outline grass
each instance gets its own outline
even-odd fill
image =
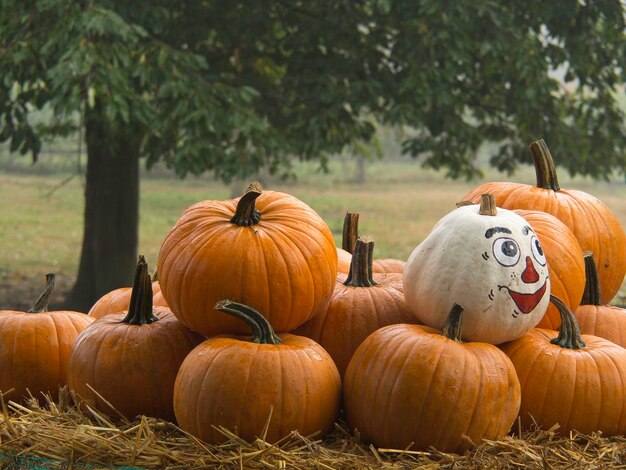
[[[370,235],[376,241],[376,256],[406,259],[416,245],[428,234],[435,222],[455,207],[455,203],[481,182],[449,181],[442,173],[421,169],[418,164],[409,160],[400,162],[379,161],[368,164],[367,183],[363,185],[353,183],[354,164],[348,160],[332,161],[329,174],[319,173],[314,163],[301,163],[296,166],[297,181],[266,181],[267,188],[290,193],[308,203],[326,220],[339,245],[343,218],[347,210],[360,213],[360,233]],[[31,304],[43,286],[45,272],[56,272],[61,293],[67,290],[74,281],[80,255],[83,207],[83,182],[78,176],[63,184],[69,174],[57,171],[46,175],[11,173],[0,171],[0,308],[16,308]],[[148,173],[142,177],[139,240],[139,252],[145,255],[150,265],[155,267],[161,242],[184,209],[193,203],[205,199],[222,199],[230,197],[231,188],[206,177],[180,179],[152,176]],[[603,200],[626,226],[626,185],[622,182],[597,182],[584,178],[569,178],[564,174],[560,176],[561,186],[584,190]],[[512,178],[488,170],[483,181],[510,180],[530,183],[534,181],[534,170],[527,166]]]

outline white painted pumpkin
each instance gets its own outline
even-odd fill
[[[453,304],[457,303],[464,308],[463,325],[463,340],[498,344],[519,338],[540,321],[548,306],[550,294],[550,284],[546,259],[534,231],[525,219],[511,211],[495,207],[492,196],[484,195],[482,205],[467,205],[457,208],[439,221],[425,240],[417,246],[406,263],[403,278],[406,301],[421,322],[434,328],[441,329]]]

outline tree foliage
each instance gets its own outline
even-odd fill
[[[624,82],[626,58],[623,5],[618,0],[500,1],[381,0],[243,1],[120,1],[4,0],[0,20],[0,141],[9,141],[12,150],[37,154],[45,137],[70,132],[79,124],[76,116],[96,107],[102,120],[141,138],[141,152],[150,166],[160,159],[181,175],[209,170],[224,180],[247,176],[265,164],[275,171],[288,171],[290,158],[322,158],[360,140],[369,141],[375,130],[372,120],[414,129],[402,146],[405,152],[422,159],[427,167],[446,168],[453,177],[475,174],[474,155],[485,140],[497,142],[491,164],[508,171],[527,158],[526,144],[542,136],[570,171],[604,178],[615,169],[625,172],[626,136],[624,113],[614,101],[618,85]],[[30,113],[47,105],[55,111],[52,122],[34,125]]]

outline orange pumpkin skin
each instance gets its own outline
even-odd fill
[[[28,394],[27,390],[35,397],[42,400],[42,393],[49,393],[53,400],[57,400],[59,387],[67,384],[67,370],[71,348],[79,333],[94,320],[83,313],[68,311],[52,311],[26,312],[5,310],[0,312],[0,389],[5,395],[5,399],[19,401]],[[11,393],[5,393],[12,389]]]
[[[337,247],[338,263],[338,273],[348,273],[350,269],[350,264],[352,256],[351,253],[341,248]]]
[[[398,273],[384,274],[374,274],[365,282],[358,282],[345,285],[349,275],[340,272],[337,276],[337,283],[327,309],[316,316],[294,331],[295,334],[302,335],[312,339],[318,343],[330,354],[336,365],[342,378],[352,356],[359,345],[374,331],[384,326],[400,323],[418,323],[411,310],[406,304],[403,291],[402,275]],[[358,240],[353,260],[358,261],[361,254],[362,239]],[[367,264],[372,260],[368,257],[359,267],[355,265],[355,269],[366,269],[365,273],[361,273],[362,277],[367,278]],[[374,243],[370,241],[363,244]]]
[[[110,313],[116,313],[128,311],[132,291],[132,287],[124,287],[113,290],[101,297],[89,310],[88,315],[97,320]],[[169,307],[160,291],[160,285],[158,281],[152,282],[152,288],[154,296],[153,301],[153,306]]]
[[[623,281],[626,270],[626,235],[618,219],[605,204],[590,194],[576,190],[559,189],[555,171],[551,178],[544,174],[546,184],[540,183],[536,186],[507,182],[493,182],[484,184],[473,190],[463,198],[476,203],[480,200],[480,195],[484,193],[494,193],[497,206],[503,208],[537,210],[549,213],[563,222],[573,233],[584,251],[592,251],[596,257],[602,289],[602,303],[609,303],[618,291]],[[536,162],[540,160],[549,160],[548,164],[554,171],[554,163],[543,141],[531,143],[531,151]],[[549,189],[553,181],[557,182],[554,189]],[[538,178],[541,171],[538,167]]]
[[[402,273],[405,265],[405,261],[391,258],[386,258],[384,259],[377,259],[373,261],[373,273]],[[337,248],[338,260],[338,273],[348,273],[350,269],[350,263],[352,256],[350,253],[340,248]]]
[[[210,336],[223,333],[247,335],[250,329],[241,321],[217,311],[213,308],[217,301],[227,298],[241,302],[268,313],[268,319],[277,333],[292,330],[326,307],[334,286],[337,269],[337,255],[331,231],[321,217],[308,206],[290,195],[278,192],[257,190],[256,209],[261,212],[258,221],[243,227],[230,221],[236,214],[239,202],[254,190],[249,190],[242,198],[223,201],[203,201],[188,208],[169,233],[163,244],[159,255],[158,270],[163,295],[177,317],[193,331]]]
[[[405,266],[406,262],[401,260],[390,258],[385,258],[383,259],[378,259],[373,261],[373,272],[378,273],[397,273],[402,274]]]
[[[205,339],[185,328],[167,307],[153,307],[152,286],[144,256],[139,256],[129,308],[127,312],[109,314],[95,321],[79,335],[72,349],[68,369],[68,382],[71,389],[85,402],[105,414],[116,416],[118,412],[130,419],[137,415],[146,415],[169,420],[174,420],[172,397],[175,379],[181,364],[188,353]],[[111,409],[107,402],[111,403],[116,410]]]
[[[597,269],[593,254],[587,251],[584,258],[586,271],[586,279],[585,292],[580,306],[573,312],[578,322],[581,333],[602,337],[610,341],[623,347],[626,347],[626,309],[608,305],[602,305],[601,300],[601,294],[598,282]]]
[[[586,347],[574,350],[549,343],[558,336],[556,331],[544,329],[534,329],[519,339],[500,346],[511,359],[517,371],[522,388],[522,396],[520,412],[522,426],[527,429],[532,428],[535,423],[546,430],[559,423],[559,434],[568,435],[573,430],[586,434],[602,431],[603,436],[626,434],[626,413],[621,412],[626,408],[626,398],[623,385],[626,381],[626,349],[605,339],[589,335],[581,335]]]
[[[341,395],[341,383],[337,369],[327,352],[318,344],[307,338],[286,333],[278,335],[283,344],[260,344],[236,337],[217,337],[209,339],[199,345],[190,353],[181,366],[174,389],[174,406],[177,420],[181,428],[208,443],[221,443],[227,439],[212,426],[224,426],[250,442],[262,434],[271,414],[266,437],[267,442],[275,442],[295,430],[304,436],[320,430],[324,434],[330,430],[338,415]]]
[[[121,322],[127,312],[108,315],[96,321],[78,337],[70,356],[68,380],[71,389],[87,403],[106,414],[116,416],[115,412],[86,385],[88,384],[127,418],[131,419],[139,414],[170,420],[174,419],[172,397],[175,379],[181,364],[188,353],[205,339],[183,326],[168,308],[154,306],[153,313],[161,319],[150,324],[134,325]]]
[[[606,305],[580,305],[574,313],[579,325],[581,333],[600,337],[612,342],[622,347],[626,348],[626,309],[614,306]]]
[[[497,347],[484,343],[460,343],[442,336],[440,332],[425,326],[399,324],[381,328],[369,336],[357,349],[347,369],[344,382],[344,407],[348,423],[360,433],[362,439],[378,447],[404,449],[412,443],[411,450],[425,450],[432,446],[443,452],[462,452],[485,439],[494,439],[505,435],[516,418],[520,403],[520,385],[511,362]]]
[[[547,259],[550,279],[550,293],[564,301],[573,311],[577,308],[582,297],[585,285],[585,269],[582,249],[576,238],[569,228],[555,217],[545,212],[530,210],[514,210],[514,212],[526,219],[535,232]],[[554,305],[550,304],[542,320],[538,323],[537,328],[558,329],[561,322],[559,313]]]

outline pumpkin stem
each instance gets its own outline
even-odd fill
[[[471,201],[467,200],[463,200],[458,202],[454,205],[458,208],[470,205],[475,205],[475,203]]]
[[[461,343],[462,318],[464,309],[463,307],[455,303],[452,307],[448,315],[442,331],[442,335],[451,340]]]
[[[578,323],[575,317],[568,306],[560,299],[554,295],[550,295],[550,300],[558,310],[561,317],[561,324],[557,338],[552,339],[550,343],[558,345],[563,348],[574,349],[574,350],[584,348],[585,344],[582,340]]]
[[[149,324],[159,320],[158,316],[154,315],[153,310],[153,298],[152,283],[146,262],[144,256],[140,255],[136,268],[130,303],[128,312],[122,322],[133,325],[138,325]]]
[[[155,270],[151,277],[153,283],[154,282],[155,282],[159,280],[158,277],[158,272],[155,268]]]
[[[255,181],[251,183],[240,198],[237,205],[235,214],[230,221],[235,224],[241,227],[256,225],[260,219],[260,212],[256,209],[255,202],[257,198],[261,195],[262,191],[260,183]]]
[[[600,281],[599,280],[597,268],[593,252],[589,251],[584,252],[585,274],[586,278],[585,287],[581,302],[581,305],[589,305],[600,306],[602,305]]]
[[[374,241],[365,235],[357,238],[350,264],[350,269],[347,278],[343,284],[347,286],[356,287],[370,287],[378,285],[373,279],[373,269],[372,271],[373,259]]]
[[[55,273],[47,273],[46,276],[46,286],[43,292],[33,305],[28,311],[27,313],[40,313],[48,311],[48,306],[51,295],[54,288],[55,282]]]
[[[345,216],[343,225],[342,244],[342,249],[352,254],[354,251],[356,243],[358,236],[358,228],[359,214],[357,213],[347,212]]]
[[[495,201],[495,198],[493,194],[482,194],[481,197],[479,212],[480,215],[495,216],[497,215],[497,209]]]
[[[226,299],[218,302],[215,306],[215,309],[233,316],[242,320],[248,324],[252,331],[252,337],[249,341],[261,344],[281,344],[281,340],[275,333],[268,320],[259,312],[253,308],[244,304]]]
[[[560,190],[556,169],[553,157],[544,140],[540,139],[531,143],[529,147],[534,164],[536,173],[537,187],[545,189],[550,189],[556,191]]]

